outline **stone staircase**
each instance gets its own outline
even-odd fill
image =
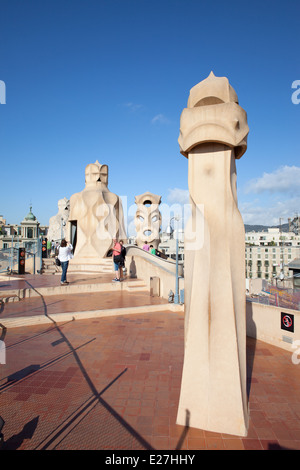
[[[7,290],[3,289],[0,294],[0,311],[1,309],[1,305],[10,302],[18,302],[26,299],[43,296],[47,297],[53,295],[69,295],[82,293],[83,294],[102,292],[107,292],[126,291],[129,293],[140,292],[149,293],[149,289],[144,281],[140,279],[133,279],[129,280],[125,275],[123,282],[116,283],[111,281],[95,282],[91,278],[91,282],[85,283],[71,283],[66,286],[61,286],[58,280],[58,284],[35,288],[28,286],[24,288],[8,289]]]
[[[104,278],[101,282],[95,282],[95,276],[91,276],[91,282],[85,283],[71,283],[66,286],[62,286],[51,281],[44,286],[36,287],[32,286],[16,289],[2,290],[0,298],[0,310],[3,311],[1,322],[6,328],[23,327],[32,325],[49,324],[56,322],[61,322],[109,316],[128,315],[135,313],[141,314],[151,312],[177,311],[182,312],[183,306],[168,303],[168,301],[161,299],[153,300],[149,294],[149,288],[143,280],[139,279],[129,279],[125,278],[123,282],[113,282]],[[47,305],[51,296],[60,295],[65,299],[80,294],[84,294],[76,299],[75,308],[71,311],[65,310],[62,306],[62,310],[52,314],[38,313],[34,313],[41,307],[41,298],[43,304]],[[86,303],[85,299],[92,293],[95,300],[95,294],[100,294],[96,301],[97,308],[93,302],[88,309],[85,307]],[[21,308],[17,306],[12,309],[8,306],[10,302],[18,302]],[[32,313],[27,313],[27,309],[23,310],[29,299],[30,304],[29,312],[32,308]],[[122,292],[121,304],[118,304],[120,296],[113,296],[117,292]],[[105,278],[110,278],[110,276],[105,276]],[[9,314],[10,310],[14,314]],[[103,303],[101,307],[101,300]]]
[[[68,273],[88,274],[97,273],[113,273],[112,258],[104,259],[98,264],[94,265],[89,265],[75,264],[69,263]],[[46,275],[50,275],[61,274],[61,268],[57,266],[56,267],[55,258],[44,258],[42,261],[42,274]]]
[[[61,269],[55,264],[55,258],[46,258],[42,259],[42,274],[49,275],[54,275],[58,273],[61,273]]]
[[[79,274],[85,273],[89,274],[90,273],[109,273],[113,274],[113,265],[112,258],[108,258],[104,259],[101,259],[99,263],[97,264],[75,264],[72,262],[69,263],[68,272],[73,273],[81,273]]]

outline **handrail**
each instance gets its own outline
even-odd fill
[[[126,256],[139,256],[143,258],[147,261],[175,275],[176,271],[176,261],[172,259],[165,259],[146,251],[136,245],[132,245],[124,245],[126,249]],[[183,276],[183,266],[182,261],[178,263],[179,272],[179,276]]]

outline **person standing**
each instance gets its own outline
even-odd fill
[[[145,241],[143,246],[143,250],[147,251],[148,253],[150,249],[150,247],[147,241]]]
[[[150,253],[154,255],[156,255],[156,249],[152,246],[154,245],[150,245]]]
[[[113,280],[113,281],[120,282],[120,274],[119,270],[121,261],[122,260],[121,251],[122,251],[121,244],[115,239],[113,239],[114,246],[113,247],[113,259],[115,275],[116,276]]]
[[[47,258],[50,258],[52,244],[50,240],[47,240]]]
[[[120,270],[120,280],[123,280],[124,276],[125,263],[126,253],[126,248],[123,243],[123,240],[120,240],[121,249],[121,253]]]
[[[72,252],[73,248],[71,244],[67,243],[65,239],[63,239],[60,246],[59,250],[58,257],[61,263],[62,271],[61,281],[61,285],[65,285],[69,284],[66,279],[67,271],[69,263],[69,260],[73,258]]]
[[[58,242],[56,242],[54,251],[55,257],[58,257],[59,251],[60,246]]]

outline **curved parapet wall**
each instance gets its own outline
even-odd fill
[[[172,259],[164,259],[156,255],[150,253],[137,246],[133,245],[126,245],[126,259],[130,256],[139,256],[144,259],[148,262],[161,268],[175,275],[176,273],[176,261]],[[183,265],[178,263],[179,276],[183,276]]]
[[[152,254],[134,245],[126,245],[126,260],[125,265],[129,276],[133,278],[137,277],[144,280],[148,287],[150,288],[150,278],[158,277],[160,281],[160,296],[167,299],[171,289],[175,293],[176,273],[176,261],[171,259],[164,259],[158,256]],[[182,289],[184,281],[183,278],[183,265],[178,263],[179,288]]]

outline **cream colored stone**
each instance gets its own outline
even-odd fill
[[[70,231],[77,225],[76,246],[74,252],[74,257],[69,264],[96,264],[106,257],[108,252],[112,247],[112,240],[115,238],[121,238],[126,242],[126,235],[123,211],[121,199],[115,194],[109,191],[108,186],[108,169],[107,165],[102,165],[97,161],[93,164],[87,165],[85,171],[85,186],[84,190],[73,195],[70,199],[70,213],[69,217]]]
[[[70,202],[66,197],[59,200],[58,203],[58,213],[54,216],[50,218],[49,223],[49,227],[47,235],[48,240],[60,241],[61,239],[66,237],[66,228],[69,216],[70,206]]]
[[[159,205],[161,202],[161,196],[156,195],[149,192],[143,194],[135,197],[135,203],[137,204],[137,208],[135,218],[135,225],[137,234],[136,237],[136,242],[138,246],[142,248],[145,242],[146,241],[156,249],[157,249],[160,242],[160,235],[159,235],[162,219],[161,214],[159,210]]]
[[[257,302],[246,301],[247,336],[260,340],[266,343],[274,345],[283,349],[291,351],[291,356],[297,349],[298,361],[300,357],[300,311],[284,308],[261,304]],[[287,331],[281,328],[281,315],[282,311],[285,314],[294,316],[294,332]]]
[[[237,206],[235,159],[245,153],[248,130],[245,112],[238,106],[235,91],[229,86],[227,78],[218,78],[212,75],[192,89],[189,101],[189,108],[182,112],[179,140],[181,151],[188,159],[188,180],[192,210],[192,218],[186,230],[185,255],[185,353],[177,423],[185,426],[188,412],[190,426],[212,431],[243,436],[247,434],[248,421],[246,381],[246,337],[245,302],[244,224]],[[198,243],[191,243],[197,220],[202,221],[200,237],[196,232],[194,238]]]
[[[215,77],[212,71],[208,78],[192,88],[188,102],[188,108],[184,109],[181,116],[179,142],[181,153],[187,157],[190,150],[198,145],[208,142],[216,142],[225,144],[234,150],[235,157],[240,158],[246,150],[247,146],[247,136],[249,131],[246,112],[238,105],[236,94],[225,77],[216,77]]]

